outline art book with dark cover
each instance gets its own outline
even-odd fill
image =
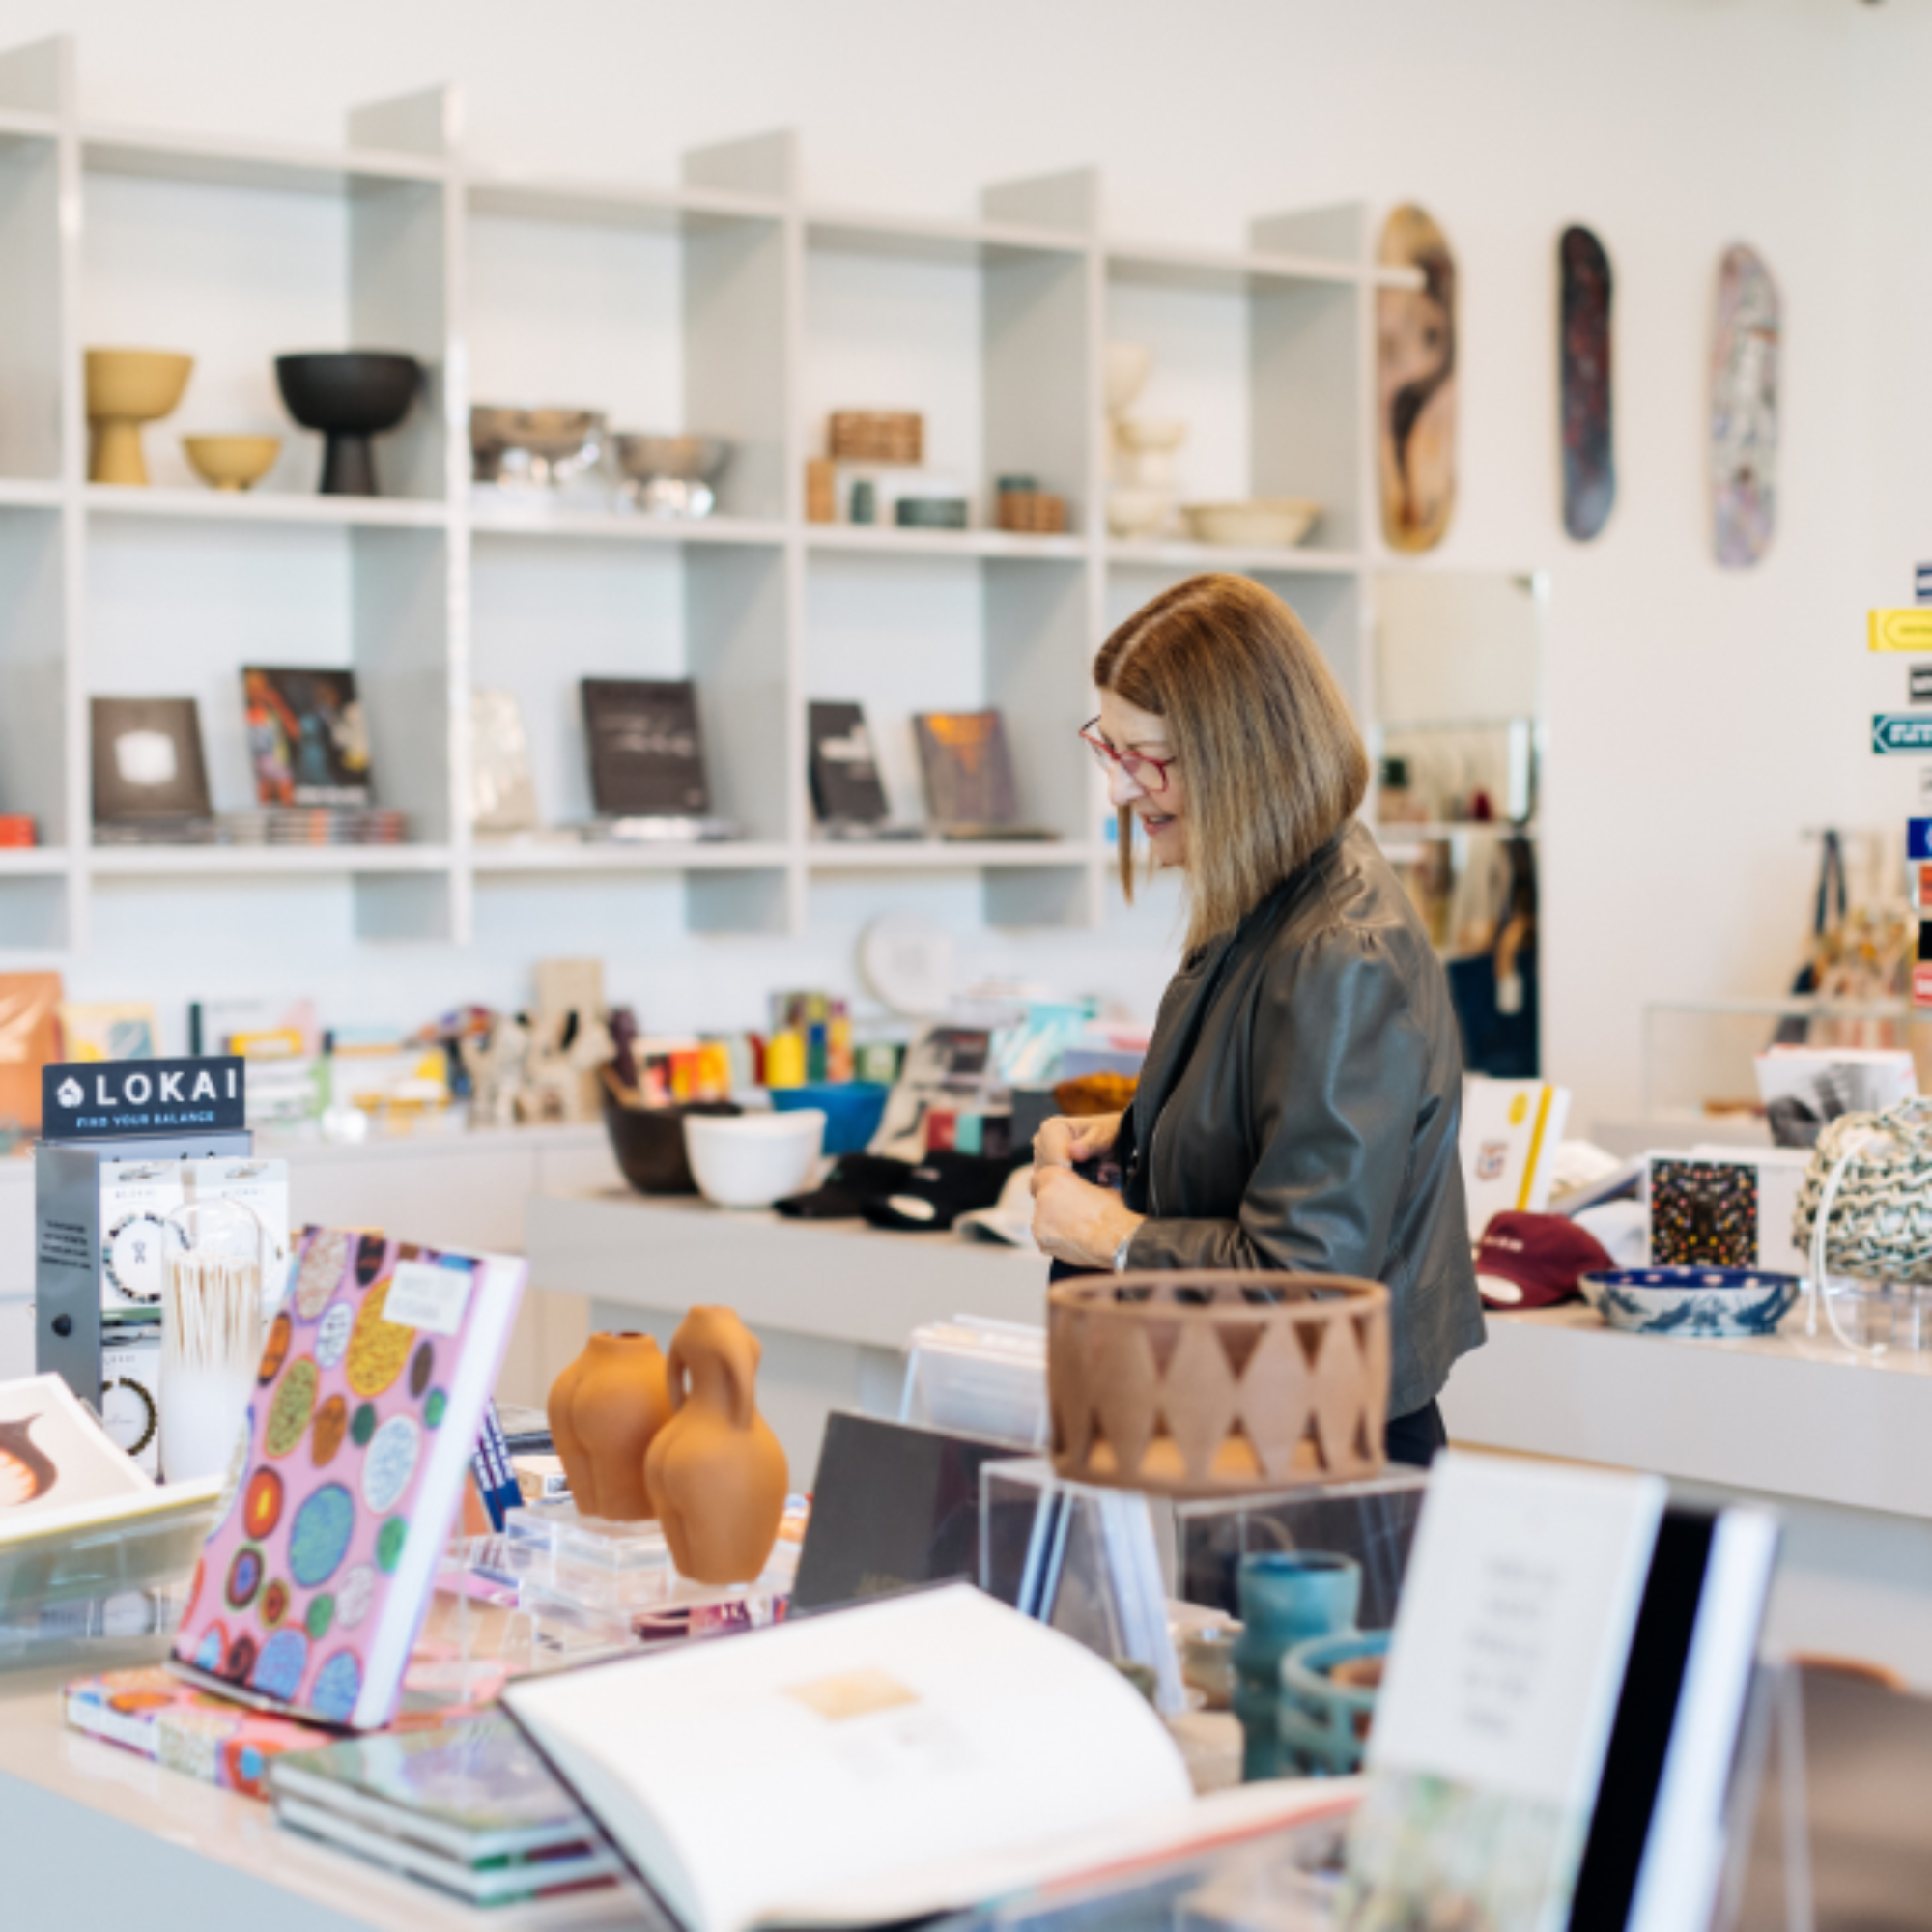
[[[918,714],[914,720],[931,819],[941,828],[963,825],[1000,828],[1013,825],[1018,813],[1012,764],[999,710],[973,712]]]
[[[589,679],[581,682],[595,811],[601,817],[705,816],[711,810],[695,686],[687,680]]]
[[[212,809],[196,700],[191,697],[144,698],[99,696],[91,698],[92,778],[93,817],[99,824],[150,819],[209,817]]]
[[[365,720],[353,670],[245,666],[242,671],[247,730],[258,803],[263,806],[365,805],[372,799],[371,759]]]
[[[821,821],[851,824],[877,824],[887,819],[888,802],[881,782],[863,707],[853,702],[813,701],[809,705],[810,775],[814,809]]]
[[[182,1672],[232,1697],[358,1730],[382,1727],[394,1716],[411,1653],[433,1591],[438,1562],[469,1478],[472,1456],[526,1274],[522,1261],[438,1251],[353,1230],[308,1228],[298,1244],[283,1304],[271,1322],[223,1512],[204,1548],[172,1655]]]

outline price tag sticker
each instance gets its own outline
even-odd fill
[[[396,1265],[383,1312],[386,1321],[448,1337],[461,1329],[472,1283],[472,1267],[402,1261]]]

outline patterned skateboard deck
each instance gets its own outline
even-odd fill
[[[1587,228],[1573,226],[1565,230],[1559,243],[1560,284],[1559,392],[1562,440],[1563,522],[1569,536],[1586,542],[1600,534],[1613,507],[1616,492],[1613,437],[1610,331],[1612,282],[1610,265],[1600,240]]]
[[[1776,526],[1778,425],[1779,296],[1769,270],[1753,250],[1740,243],[1726,250],[1719,264],[1712,352],[1711,433],[1713,537],[1716,559],[1723,567],[1744,568],[1759,562],[1770,544]]]
[[[1383,289],[1378,293],[1378,434],[1383,533],[1392,549],[1412,553],[1434,549],[1446,533],[1455,506],[1455,463],[1457,331],[1455,260],[1438,226],[1421,208],[1406,204],[1392,211],[1382,232],[1379,256],[1384,265],[1419,268],[1425,284],[1420,290]]]

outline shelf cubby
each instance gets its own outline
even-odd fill
[[[275,433],[285,446],[256,497],[313,494],[321,471],[321,438],[293,424],[281,403],[272,364],[280,353],[375,348],[412,354],[426,365],[425,388],[401,428],[377,440],[375,463],[386,497],[440,500],[445,493],[447,464],[441,388],[445,348],[445,186],[436,166],[309,157],[237,143],[220,147],[99,130],[82,136],[81,346],[169,348],[194,355],[195,367],[177,412],[143,432],[150,473],[156,486],[201,490],[181,448],[184,434]]]
[[[780,544],[702,542],[680,546],[513,537],[479,527],[472,543],[469,672],[472,689],[501,688],[517,697],[528,737],[540,815],[546,824],[574,823],[592,816],[580,681],[593,677],[692,678],[696,688],[714,811],[738,823],[748,842],[683,847],[477,845],[474,860],[479,879],[563,872],[623,874],[678,868],[689,873],[687,910],[699,929],[789,929],[792,899],[786,865],[795,757],[788,723],[786,561]]]
[[[1350,555],[1367,542],[1361,512],[1364,453],[1363,280],[1352,264],[1246,257],[1186,257],[1148,250],[1110,250],[1106,256],[1106,330],[1108,339],[1141,342],[1153,352],[1153,371],[1133,413],[1186,420],[1190,435],[1176,456],[1186,500],[1304,497],[1321,504],[1322,512],[1306,548]]]
[[[241,667],[250,663],[354,668],[368,724],[378,801],[407,812],[411,844],[402,848],[141,847],[90,849],[88,870],[98,879],[276,872],[355,875],[356,929],[369,937],[444,937],[454,929],[447,849],[455,818],[449,729],[448,559],[445,536],[437,529],[111,516],[98,520],[87,548],[88,696],[193,696],[197,700],[213,801],[217,811],[249,810],[256,803],[245,725]]]
[[[809,454],[825,454],[826,418],[838,409],[917,409],[924,418],[923,469],[966,496],[973,526],[990,526],[996,478],[1023,474],[1068,499],[1070,529],[1080,530],[1091,497],[1091,299],[1086,257],[1076,245],[980,224],[933,225],[815,214],[807,217],[800,421]],[[886,526],[854,531],[862,541],[922,535]],[[813,527],[836,542],[837,526]]]
[[[40,847],[0,850],[0,945],[44,948],[60,945],[67,938],[66,854],[70,824],[70,762],[74,751],[69,740],[62,517],[52,508],[0,507],[0,811],[33,815]]]
[[[602,411],[612,432],[718,434],[733,444],[717,485],[722,515],[775,520],[787,512],[791,480],[785,460],[786,230],[781,216],[573,192],[471,184],[467,194],[467,250],[470,302],[470,400],[483,404],[555,404]]]
[[[0,128],[0,479],[55,483],[62,475],[63,323],[59,144],[51,137],[11,133]]]

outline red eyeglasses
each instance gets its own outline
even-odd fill
[[[1150,793],[1158,793],[1166,789],[1168,769],[1178,761],[1176,757],[1156,758],[1137,753],[1122,752],[1094,733],[1100,721],[1097,715],[1080,729],[1079,736],[1087,744],[1103,770],[1118,765],[1133,782]]]

